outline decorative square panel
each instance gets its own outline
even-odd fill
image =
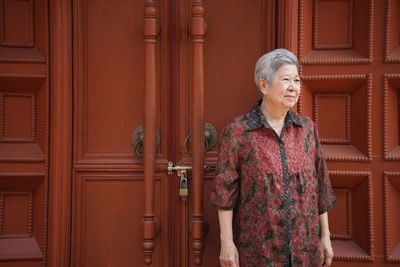
[[[371,106],[372,74],[358,74],[356,75],[314,75],[302,77],[302,91],[299,103],[299,112],[303,113],[313,118],[318,128],[320,138],[327,160],[346,161],[367,161],[371,160]]]
[[[47,222],[47,185],[45,173],[0,173],[0,262],[5,261],[26,259],[33,260],[42,260],[45,253]]]
[[[383,109],[383,152],[385,160],[400,160],[400,74],[384,74]]]
[[[330,178],[332,185],[336,197],[337,203],[329,212],[329,221],[331,234],[332,244],[336,260],[365,261],[373,261],[374,247],[373,224],[373,208],[372,180],[370,172],[350,171],[329,171]]]
[[[393,263],[400,263],[400,218],[399,214],[400,198],[400,172],[384,172],[384,206],[385,240],[385,257],[386,261]]]
[[[314,93],[314,98],[313,113],[315,124],[320,125],[319,130],[319,136],[322,144],[351,144],[351,94],[331,93]],[[334,109],[335,113],[331,113]]]
[[[109,251],[114,251],[115,266],[135,266],[138,259],[144,256],[142,247],[143,241],[142,226],[144,210],[143,200],[145,199],[143,188],[144,179],[142,175],[100,174],[78,173],[74,177],[75,207],[74,205],[72,242],[75,244],[71,252],[76,261],[77,266],[100,266],[111,259]],[[154,176],[154,210],[156,215],[162,222],[166,220],[167,211],[162,204],[167,198],[162,186],[162,180],[160,176]],[[157,249],[152,256],[154,266],[160,266],[161,254]],[[156,237],[156,247],[164,247],[164,241],[166,230],[165,234],[161,233]],[[117,243],[119,247],[117,251],[113,249]],[[101,247],[95,244],[102,244]]]
[[[299,0],[299,58],[302,64],[363,64],[372,62],[373,44],[373,29],[374,7],[374,0]]]
[[[46,144],[48,136],[47,130],[49,123],[49,115],[48,104],[49,100],[46,76],[41,74],[0,74],[0,159],[13,160],[24,160],[29,159],[35,161],[44,161],[44,155],[49,148]]]
[[[0,3],[0,62],[10,62],[45,63],[48,56],[48,33],[49,29],[48,25],[48,1],[44,0],[2,0]]]
[[[313,31],[312,35],[313,39],[313,49],[317,50],[320,49],[351,49],[353,41],[352,39],[353,19],[353,1],[351,0],[324,1],[314,0],[313,17]],[[337,22],[341,22],[339,28]]]
[[[386,0],[386,10],[385,19],[386,17],[385,26],[385,48],[384,52],[385,56],[385,63],[400,63],[400,0]]]
[[[0,191],[0,238],[9,238],[28,237],[32,237],[32,224],[33,220],[32,203],[32,191],[23,192],[25,191]]]
[[[1,92],[0,90],[0,142],[34,142],[36,133],[36,108],[35,93],[21,93]]]
[[[7,0],[3,0],[2,3],[0,15],[1,31],[0,42],[0,46],[21,47],[34,47],[34,15],[33,0],[21,0],[17,1]]]

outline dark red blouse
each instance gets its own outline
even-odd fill
[[[234,233],[234,241],[238,249],[241,267],[252,266],[289,266],[290,261],[295,266],[321,266],[319,249],[320,239],[319,215],[328,211],[336,202],[331,185],[317,132],[314,123],[307,117],[288,110],[281,136],[277,135],[267,122],[257,103],[250,112],[234,119],[225,126],[221,135],[218,162],[210,203],[218,209],[234,209],[233,229]]]

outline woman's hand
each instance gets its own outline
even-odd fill
[[[239,255],[236,247],[233,241],[229,240],[230,241],[221,241],[221,245],[220,260],[221,267],[239,267]]]
[[[329,227],[328,222],[328,213],[326,212],[319,216],[320,222],[321,236],[320,241],[320,245],[321,265],[322,263],[324,267],[327,267],[331,265],[334,254],[333,251],[331,244]]]
[[[329,235],[323,235],[321,236],[320,245],[321,263],[322,263],[324,267],[330,266],[331,265],[334,254],[333,251],[331,244],[330,237]]]
[[[222,267],[239,267],[239,256],[238,251],[233,241],[232,228],[232,222],[233,210],[218,210],[219,221],[220,225],[221,250],[220,255],[220,263]]]

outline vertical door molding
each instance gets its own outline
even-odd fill
[[[156,40],[159,33],[156,16],[157,10],[154,0],[145,0],[144,5],[144,25],[145,63],[145,89],[144,134],[144,189],[145,193],[143,223],[143,239],[144,260],[145,264],[152,264],[152,256],[155,246],[155,239],[159,229],[158,220],[155,215],[154,200],[156,156],[156,92]]]
[[[51,61],[51,86],[52,90],[51,95],[51,113],[52,117],[51,121],[50,148],[50,172],[51,182],[49,188],[49,226],[48,230],[49,238],[48,266],[69,266],[70,236],[71,200],[71,172],[72,150],[72,36],[71,0],[50,0],[50,11]]]
[[[277,35],[276,33],[278,44],[277,42],[278,47],[285,48],[297,55],[298,51],[298,1],[286,0],[282,1],[278,1],[278,16]]]
[[[205,224],[203,206],[203,193],[204,159],[205,154],[204,147],[204,60],[203,54],[204,48],[204,39],[206,32],[206,26],[204,18],[204,5],[202,0],[193,0],[191,12],[192,16],[190,30],[193,46],[193,63],[192,86],[192,117],[191,121],[193,150],[192,160],[193,168],[192,176],[193,182],[193,209],[191,226],[192,242],[192,246],[194,254],[194,262],[200,266],[202,263],[202,257],[204,246],[204,234]]]

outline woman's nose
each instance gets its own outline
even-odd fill
[[[295,82],[294,81],[290,81],[288,85],[288,89],[291,90],[295,90],[296,86]]]
[[[288,87],[289,90],[296,90],[300,87],[299,86],[296,82],[297,81],[293,80],[289,82]]]

